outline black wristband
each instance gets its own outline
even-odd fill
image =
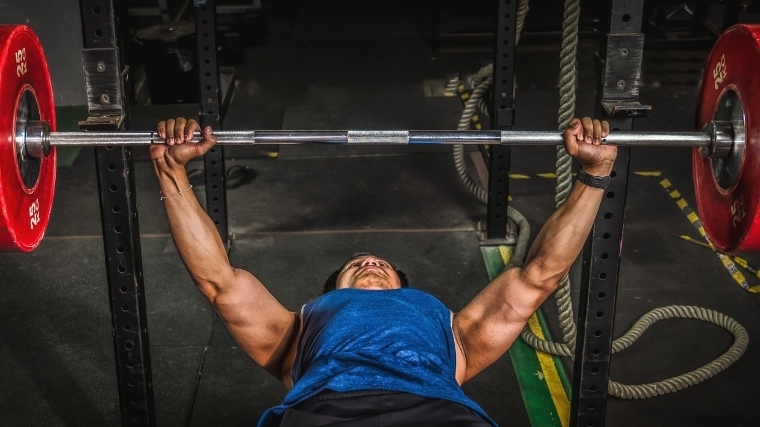
[[[582,183],[588,186],[596,188],[606,189],[609,184],[610,180],[610,176],[605,176],[603,177],[591,175],[585,172],[582,167],[578,169],[577,176],[577,180]]]

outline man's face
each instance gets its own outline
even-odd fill
[[[370,290],[401,289],[401,283],[400,278],[391,265],[386,261],[373,255],[362,255],[347,262],[343,267],[338,277],[336,284],[336,289],[352,288]]]

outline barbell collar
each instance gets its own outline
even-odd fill
[[[39,120],[31,120],[27,122],[25,129],[20,135],[20,141],[17,140],[17,145],[21,145],[24,150],[19,149],[19,153],[24,151],[27,156],[40,159],[49,155],[51,148],[49,138],[50,130],[47,122]]]
[[[732,124],[728,121],[716,121],[709,122],[703,129],[710,137],[712,142],[707,146],[700,147],[700,152],[704,157],[719,158],[728,158],[734,148],[735,140],[735,136]]]

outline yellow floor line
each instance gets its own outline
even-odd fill
[[[554,173],[540,173],[536,175],[542,178],[546,178],[550,179],[557,178],[557,175]]]
[[[554,363],[552,356],[544,352],[536,351],[539,362],[558,415],[563,427],[568,427],[570,416],[570,403],[567,395],[563,387]],[[533,314],[529,321],[529,326],[533,333],[540,339],[544,339],[541,327],[535,314]]]
[[[510,246],[500,245],[498,248],[504,264],[506,266],[511,258],[513,254],[513,250]]]
[[[690,222],[696,229],[700,235],[704,238],[707,245],[712,248],[722,264],[731,275],[735,282],[744,289],[752,293],[760,293],[760,286],[754,286],[750,287],[746,279],[729,256],[721,252],[716,251],[705,231],[702,222],[694,211],[690,207],[686,201],[667,178],[660,180],[661,186],[670,196],[685,215]]]

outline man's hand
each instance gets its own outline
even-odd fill
[[[605,121],[593,120],[587,116],[582,119],[574,118],[569,124],[564,133],[565,148],[569,155],[578,160],[583,167],[584,171],[591,175],[600,176],[606,176],[610,175],[617,153],[617,147],[610,145],[602,145],[600,140],[609,134],[609,124]]]
[[[194,132],[200,130],[199,124],[194,119],[188,120],[181,117],[176,119],[158,122],[157,131],[158,136],[167,142],[164,144],[155,144],[150,147],[150,156],[153,161],[164,162],[170,167],[183,166],[191,159],[204,155],[209,149],[215,145],[216,139],[208,125],[203,132],[203,138],[200,142],[194,143],[190,143]]]

